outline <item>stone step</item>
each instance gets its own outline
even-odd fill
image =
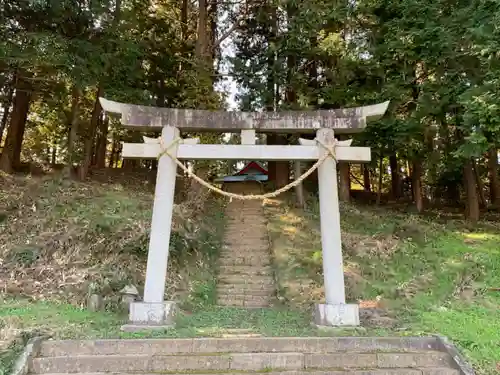
[[[298,353],[283,352],[279,353],[229,353],[224,354],[168,355],[108,355],[79,355],[71,357],[65,356],[34,358],[32,365],[32,371],[37,374],[48,373],[78,373],[101,372],[124,372],[199,371],[265,371],[270,369],[289,370],[339,369],[392,368],[441,368],[450,365],[450,359],[447,354],[438,352],[422,353],[318,353]]]
[[[230,204],[226,206],[226,211],[241,210],[259,210],[263,211],[264,207],[261,203],[255,202],[252,204],[253,203],[237,204]]]
[[[242,224],[227,225],[226,228],[225,237],[241,237],[256,238],[264,236],[267,236],[267,227],[259,223],[246,223]]]
[[[261,210],[250,210],[240,209],[230,211],[226,210],[224,213],[226,218],[225,224],[227,225],[258,224],[267,226],[267,221],[264,212]]]
[[[265,240],[269,242],[268,237],[267,230],[254,231],[242,232],[241,231],[237,232],[233,231],[231,232],[227,229],[228,231],[224,237],[224,242],[235,240],[238,241],[244,240],[249,241],[254,241]]]
[[[249,238],[243,237],[239,238],[235,237],[233,238],[224,238],[222,244],[221,248],[221,252],[232,252],[236,249],[244,251],[250,251],[253,249],[258,249],[261,251],[266,251],[269,256],[271,255],[269,249],[270,245],[268,237],[253,238]]]
[[[226,206],[226,210],[239,209],[248,209],[263,210],[264,206],[261,204],[263,203],[258,201],[250,202],[239,203],[234,201]]]
[[[97,340],[49,340],[41,342],[40,357],[59,357],[79,355],[102,355],[121,354],[125,355],[141,353],[147,355],[189,354],[196,353],[231,353],[254,352],[291,352],[298,351],[308,353],[333,353],[353,351],[364,352],[382,351],[405,352],[418,352],[439,353],[440,348],[434,337],[291,337],[261,337],[257,338],[236,339],[232,338],[199,338],[177,339],[135,339],[121,340],[117,339]]]
[[[266,240],[251,241],[244,239],[239,240],[235,240],[231,242],[224,241],[221,253],[232,253],[240,251],[247,253],[252,251],[265,252],[269,257],[270,255],[269,246],[269,242]]]
[[[263,208],[229,208],[224,211],[228,220],[234,219],[232,220],[239,220],[254,219],[265,220],[265,212]]]
[[[225,206],[227,207],[225,208],[241,208],[239,207],[263,208],[263,202],[260,200],[250,200],[244,201],[238,200],[234,200]],[[247,194],[251,194],[249,191],[248,193],[244,192]]]
[[[256,265],[249,267],[256,268],[261,268],[260,264],[264,261],[267,263],[262,267],[270,267],[271,261],[268,256],[264,253],[258,253],[254,256],[249,257],[244,255],[243,251],[242,253],[238,253],[226,254],[220,256],[219,264],[222,266],[228,266],[222,262],[225,261],[234,261],[232,260],[241,261],[239,260],[247,261],[251,263]]]
[[[219,260],[219,264],[222,266],[248,266],[252,267],[267,266],[271,266],[271,260],[267,258],[263,257],[260,258],[256,257],[232,257],[228,258],[224,257]]]
[[[230,258],[234,257],[255,258],[260,258],[264,257],[269,259],[270,257],[269,251],[262,248],[258,249],[259,248],[254,248],[238,246],[237,248],[229,250],[230,249],[223,249],[221,252],[221,257]]]
[[[267,223],[261,220],[255,220],[249,220],[234,222],[236,221],[230,222],[226,222],[225,227],[232,230],[234,232],[239,231],[237,232],[243,231],[247,233],[252,233],[257,232],[260,230],[267,230]],[[228,231],[225,233],[229,233],[229,229]]]
[[[226,231],[227,231],[223,238],[225,242],[226,241],[236,240],[239,241],[244,240],[249,241],[247,240],[254,241],[265,240],[269,242],[269,238],[267,230],[262,229],[257,231],[243,231],[227,228]]]
[[[252,375],[460,375],[460,371],[448,368],[428,368],[418,369],[406,368],[390,369],[368,368],[361,370],[348,370],[344,371],[340,370],[330,370],[286,371],[282,371],[276,372],[272,371],[260,372],[251,372]],[[223,372],[224,375],[245,375],[249,373],[245,372],[239,372],[231,371],[229,372]],[[87,373],[84,375],[109,375],[109,373],[100,372],[102,373]],[[130,373],[122,372],[114,372],[113,375],[130,375]],[[218,373],[216,371],[211,373],[197,373],[197,375],[213,375]],[[177,373],[169,373],[169,375],[186,375],[186,372]],[[143,373],[140,375],[159,375],[156,373]],[[56,375],[68,375],[71,373],[60,373]],[[55,375],[57,374],[52,373],[51,373],[45,375]]]
[[[273,276],[273,269],[270,267],[259,267],[235,266],[220,266],[219,271],[220,274],[235,275],[258,276],[258,275],[263,276]]]
[[[254,220],[252,221],[248,221],[236,223],[226,223],[226,234],[238,234],[243,233],[246,235],[250,235],[256,233],[263,232],[267,231],[267,224],[259,221]]]
[[[232,200],[234,201],[230,202],[227,206],[235,207],[242,206],[250,206],[263,207],[263,201],[261,200]],[[241,191],[245,192],[243,193],[250,194],[248,193],[255,194],[261,194],[260,190],[248,190],[248,188]]]
[[[235,245],[232,249],[224,247],[221,250],[221,256],[230,256],[234,255],[238,256],[255,257],[260,257],[264,256],[267,258],[271,258],[271,254],[269,252],[269,248],[262,245],[258,246],[259,245],[248,245],[243,244],[239,245]]]
[[[257,230],[251,230],[258,227],[262,228],[265,227],[267,231],[267,222],[257,217],[251,219],[247,217],[243,217],[236,220],[230,220],[225,222],[225,227],[234,230],[238,229],[239,230],[245,230],[248,232],[254,232]]]
[[[262,241],[258,243],[242,240],[240,241],[234,241],[233,246],[225,242],[221,250],[221,254],[230,254],[239,252],[243,252],[246,254],[252,254],[254,251],[259,253],[259,257],[263,253],[267,254],[268,257],[270,257],[269,244],[266,242]]]
[[[241,237],[223,238],[222,250],[232,250],[236,248],[243,249],[247,249],[258,248],[260,249],[265,248],[270,255],[269,248],[269,237],[261,237],[250,238],[246,237]]]
[[[229,295],[219,295],[217,299],[217,303],[225,303],[228,307],[227,303],[231,306],[252,307],[266,307],[275,299],[269,295],[261,296],[242,294],[231,294]]]
[[[264,289],[239,288],[230,285],[226,286],[220,285],[217,288],[217,292],[220,297],[224,295],[230,296],[234,295],[257,296],[272,296],[275,291],[275,289],[271,287]]]
[[[275,291],[274,285],[275,286],[274,280],[271,276],[271,281],[262,281],[254,283],[255,282],[247,282],[251,280],[244,281],[235,283],[231,281],[233,277],[242,277],[238,275],[235,276],[233,275],[220,275],[218,287],[222,289],[229,289],[234,288],[232,289],[251,290],[270,290]],[[254,276],[256,278],[263,276]]]
[[[261,208],[241,208],[243,209],[236,208],[232,208],[230,209],[226,209],[224,212],[226,216],[235,219],[240,219],[245,217],[248,218],[253,217],[261,219],[264,219],[263,214],[264,216],[264,210]]]
[[[261,200],[233,200],[226,206],[263,206],[263,201]],[[247,194],[261,194],[261,190],[260,189],[256,190],[246,188],[242,190],[241,191]]]
[[[262,309],[269,308],[271,304],[271,302],[270,301],[262,302],[248,301],[240,299],[220,299],[217,303],[219,306],[239,308],[254,309]]]
[[[234,249],[228,250],[230,249],[225,249],[221,251],[220,256],[222,258],[245,257],[255,258],[259,258],[263,257],[270,258],[269,250],[266,248],[255,248],[239,247]]]
[[[240,286],[246,285],[253,286],[257,286],[261,285],[265,286],[274,285],[275,279],[271,276],[256,276],[249,278],[245,278],[238,275],[233,275],[219,274],[219,280],[220,284],[228,284]]]
[[[221,257],[231,258],[234,257],[259,258],[265,257],[266,258],[270,258],[270,255],[268,249],[261,248],[257,248],[237,247],[239,248],[228,250],[230,249],[225,249],[221,251],[220,256]]]
[[[267,223],[267,219],[263,209],[254,209],[250,210],[243,208],[244,209],[225,210],[226,219],[226,223],[233,223],[238,224],[250,222]]]
[[[233,212],[233,215],[230,216],[226,216],[226,222],[225,220],[226,225],[229,224],[235,224],[233,225],[242,224],[246,224],[251,222],[254,223],[259,223],[267,225],[267,219],[263,215],[262,213],[256,214],[246,215],[242,215],[240,210],[237,211],[239,212]],[[225,211],[226,215],[229,213]]]

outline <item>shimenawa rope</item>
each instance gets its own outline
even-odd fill
[[[190,177],[208,189],[231,199],[246,200],[261,200],[273,198],[299,185],[308,177],[330,156],[336,161],[335,147],[335,143],[331,146],[325,144],[316,138],[316,142],[323,147],[326,151],[322,157],[316,161],[316,163],[298,178],[292,182],[281,188],[269,193],[258,195],[241,195],[225,191],[202,179],[192,172],[174,156],[167,151],[180,142],[182,138],[175,138],[166,148],[162,137],[160,137],[160,145],[161,151],[158,157],[159,158],[166,154],[171,159]]]

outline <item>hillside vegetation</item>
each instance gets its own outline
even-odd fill
[[[57,177],[31,178],[1,175],[0,180],[0,256],[0,339],[8,341],[22,332],[35,330],[39,332],[76,336],[81,332],[114,330],[127,318],[118,293],[125,285],[136,285],[141,293],[146,270],[147,250],[153,198],[152,187],[139,178],[134,182],[133,176],[110,183],[92,181],[81,183]],[[208,298],[203,291],[198,291],[201,280],[204,288],[206,279],[213,280],[208,262],[215,256],[219,247],[217,243],[221,225],[221,202],[208,197],[204,207],[191,207],[186,203],[175,206],[166,297],[182,301],[189,309],[192,298]],[[86,309],[88,299],[93,293],[103,297],[106,313],[92,313]],[[213,217],[212,221],[204,221],[208,217]]]

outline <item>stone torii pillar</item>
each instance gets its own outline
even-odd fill
[[[221,145],[199,144],[197,139],[181,140],[167,151],[179,160],[231,160],[316,161],[328,152],[324,147],[311,140],[300,140],[301,145],[255,145],[255,130],[272,131],[317,131],[317,139],[327,146],[335,146],[334,129],[341,131],[365,128],[366,118],[378,118],[385,112],[388,103],[346,110],[305,112],[278,114],[259,114],[181,110],[136,106],[101,100],[104,110],[122,114],[122,124],[138,129],[162,129],[163,146],[169,146],[179,135],[179,128],[194,130],[240,131],[242,135],[242,145]],[[321,232],[326,303],[315,306],[314,323],[319,326],[354,326],[359,324],[358,305],[346,304],[345,295],[341,242],[336,161],[359,162],[370,162],[370,149],[366,147],[350,147],[350,141],[336,142],[335,159],[330,155],[319,168]],[[162,328],[172,324],[175,307],[175,302],[164,301],[164,292],[167,272],[173,203],[177,165],[168,155],[162,154],[159,162],[153,211],[144,297],[144,301],[132,303],[130,307],[130,324],[125,329]],[[156,159],[163,151],[158,139],[145,138],[145,144],[123,144],[123,158]],[[216,124],[217,128],[206,128]]]
[[[334,159],[332,154],[318,167],[321,237],[323,269],[324,276],[325,304],[316,304],[314,311],[314,323],[318,326],[359,326],[359,310],[357,304],[346,304],[343,265],[340,219],[339,201],[337,175],[337,160],[344,160],[340,158]],[[319,129],[316,138],[325,145],[337,145],[336,151],[341,147],[350,147],[352,140],[336,142],[333,129]],[[312,140],[300,139],[302,145],[312,145],[316,142]],[[365,159],[359,161],[370,161]]]

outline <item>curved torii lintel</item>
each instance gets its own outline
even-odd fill
[[[265,112],[256,112],[218,111],[187,109],[176,109],[127,104],[108,100],[104,98],[99,98],[102,107],[107,112],[121,115],[122,125],[128,128],[143,130],[158,130],[165,125],[173,125],[184,131],[202,131],[235,132],[247,129],[254,129],[260,132],[279,132],[288,133],[297,132],[304,133],[313,132],[320,128],[329,128],[334,129],[336,133],[355,133],[363,131],[367,121],[376,120],[383,116],[389,106],[389,101],[368,106],[329,110]]]

